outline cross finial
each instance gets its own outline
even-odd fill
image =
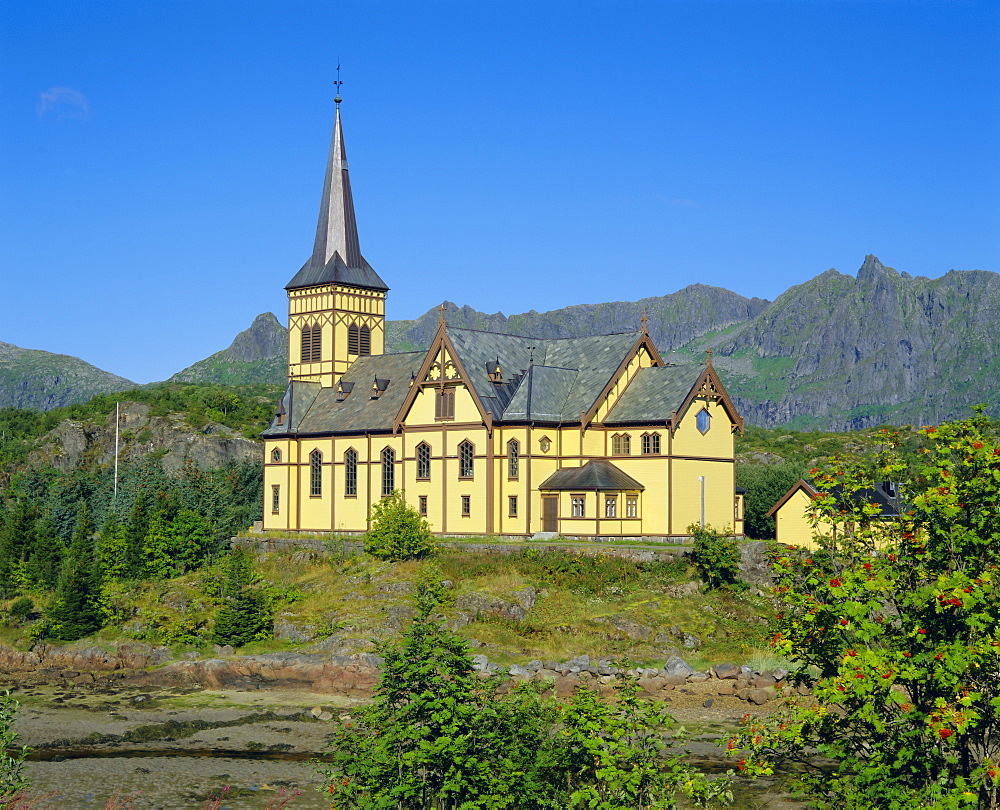
[[[642,332],[645,333],[647,330],[648,317],[647,312],[644,308],[640,319],[641,327]]]
[[[445,313],[446,309],[443,301],[442,304],[438,307],[439,315],[439,326],[445,325]]]
[[[339,106],[342,100],[339,91],[340,87],[343,83],[340,79],[340,74],[341,66],[338,59],[337,72],[337,79],[333,82],[336,88],[336,93],[334,101]]]
[[[712,366],[712,357],[713,351],[710,347],[705,350],[706,356],[706,365],[710,367]]]

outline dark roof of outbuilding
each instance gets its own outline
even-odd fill
[[[644,490],[644,486],[607,460],[601,459],[593,459],[580,467],[559,469],[538,486],[540,490],[577,491],[595,491]]]
[[[868,503],[878,505],[880,511],[877,517],[897,517],[901,512],[900,495],[898,485],[891,482],[878,482],[874,488],[865,488],[852,493],[850,497],[858,504]],[[794,493],[800,489],[810,498],[820,491],[812,479],[800,479],[784,494],[766,514],[770,518],[791,498]],[[838,502],[844,500],[843,487],[836,485],[828,490]]]
[[[667,422],[672,411],[678,411],[704,371],[705,366],[693,364],[643,368],[639,370],[625,391],[604,420],[605,424],[646,424],[657,421]]]
[[[313,263],[313,259],[308,260],[287,285],[285,289],[294,289],[325,284],[340,284],[384,292],[390,289],[362,256],[358,267],[349,267],[340,256],[339,252],[335,252],[328,262],[324,265]]]

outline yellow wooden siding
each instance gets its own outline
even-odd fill
[[[811,502],[810,497],[800,488],[790,497],[774,515],[776,524],[776,540],[781,543],[809,548],[816,548],[816,543],[814,538],[815,530],[808,519],[808,512]]]

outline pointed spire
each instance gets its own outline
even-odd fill
[[[345,265],[351,269],[363,266],[360,249],[341,121],[339,96],[338,94],[335,121],[328,159],[313,253],[310,264],[321,267],[325,266],[335,253],[339,254]]]

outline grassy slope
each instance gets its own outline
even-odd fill
[[[371,649],[371,639],[391,639],[397,632],[386,626],[392,615],[405,615],[410,602],[406,585],[427,574],[454,582],[450,597],[476,592],[512,601],[512,593],[529,586],[539,589],[539,599],[522,623],[484,616],[457,631],[461,636],[483,642],[480,651],[499,663],[568,659],[582,653],[659,666],[679,641],[669,637],[672,626],[701,637],[703,648],[682,653],[695,666],[717,661],[748,662],[766,657],[767,621],[771,611],[765,599],[742,594],[705,593],[672,598],[664,593],[670,585],[694,578],[685,563],[643,566],[608,557],[594,559],[563,553],[533,558],[478,552],[443,552],[431,560],[389,564],[361,554],[345,558],[305,559],[307,555],[274,554],[266,556],[259,570],[278,596],[275,614],[278,621],[294,623],[314,637],[308,642],[268,641],[249,645],[244,652],[304,649],[334,633],[353,650]],[[114,599],[117,624],[106,627],[98,638],[107,641],[139,637],[154,643],[171,643],[177,651],[199,649],[208,654],[213,601],[206,593],[216,572],[209,570],[174,580],[120,588]],[[624,617],[653,628],[648,640],[633,640],[605,620],[612,616]],[[27,627],[10,627],[0,632],[0,640],[24,644]],[[449,619],[458,613],[452,604],[443,607]]]

